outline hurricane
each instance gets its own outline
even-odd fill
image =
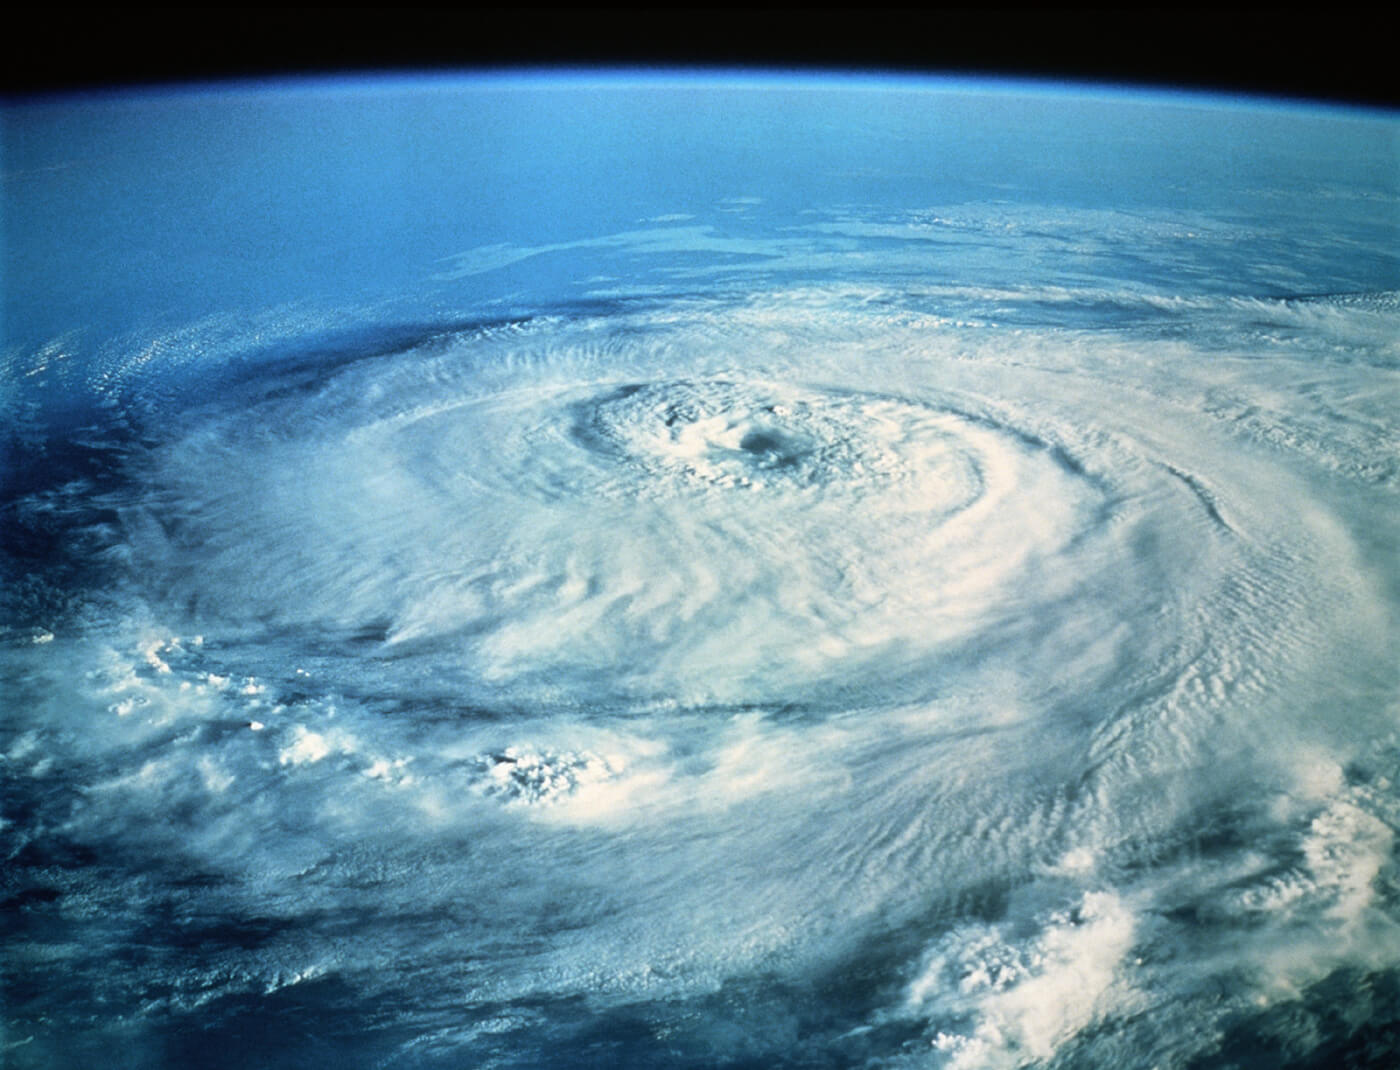
[[[941,89],[733,90],[700,83],[488,86],[162,99],[161,131],[239,107],[281,116],[297,138],[258,149],[210,132],[115,225],[177,297],[137,312],[117,283],[109,304],[46,296],[67,262],[108,253],[50,246],[56,223],[11,243],[39,266],[21,285],[0,371],[5,442],[0,636],[5,1062],[25,1066],[483,1066],[1093,1067],[1384,1066],[1400,1053],[1400,660],[1400,180],[1395,118],[1249,105]],[[40,163],[116,135],[32,107],[12,109],[6,196],[30,218],[107,210],[43,174]],[[298,246],[272,274],[209,220],[246,219],[257,191],[171,200],[174,182],[212,173],[211,146],[279,168],[269,211]],[[374,111],[387,98],[414,134],[462,122],[426,172],[381,162],[417,155]],[[330,238],[319,213],[349,188],[393,186],[393,197]],[[329,156],[372,159],[290,197],[282,185],[321,137]],[[448,197],[475,161],[481,190],[520,174],[535,208]],[[793,181],[783,149],[753,131],[827,131]],[[1102,134],[1133,129],[1144,113],[1167,132],[1147,157]],[[694,142],[744,146],[747,169],[693,163]],[[177,254],[155,204],[203,227]],[[676,92],[728,119],[681,118]],[[147,123],[151,101],[98,103]],[[473,239],[413,214],[421,200]]]

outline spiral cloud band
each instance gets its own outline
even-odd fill
[[[587,257],[585,295],[398,320],[348,301],[334,315],[284,308],[245,324],[214,320],[80,356],[62,339],[7,356],[9,455],[27,460],[7,490],[3,645],[8,1057],[14,1065],[519,1066],[1236,1066],[1267,1052],[1280,1065],[1381,1065],[1393,1050],[1400,1000],[1397,494],[1400,490],[1400,299],[1380,285],[1300,298],[1190,285],[1208,254],[1126,281],[1121,251],[1207,238],[1265,259],[1285,255],[1240,222],[969,205],[906,216],[847,208],[740,241],[684,218],[593,241],[461,253],[442,286],[560,255]],[[1130,227],[1096,276],[1063,279],[1037,262]],[[615,280],[628,257],[666,257],[669,280],[631,289]],[[938,279],[949,254],[973,281]]]

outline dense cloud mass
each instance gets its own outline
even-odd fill
[[[605,236],[477,247],[432,265],[441,293],[505,271],[569,277],[568,293],[515,292],[408,316],[362,301],[191,320],[173,329],[11,346],[4,363],[9,487],[4,495],[3,794],[7,1065],[703,1066],[1060,1067],[1384,1065],[1400,1051],[1398,537],[1400,352],[1395,193],[1307,187],[1264,196],[1288,221],[1327,200],[1341,213],[1292,232],[1261,211],[1116,210],[989,199],[907,209],[847,202],[747,225],[766,202],[728,190],[709,223],[681,210]]]

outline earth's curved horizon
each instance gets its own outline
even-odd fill
[[[3,106],[3,348],[0,352],[0,798],[3,1060],[7,1066],[698,1067],[1381,1067],[1400,1059],[1400,619],[1400,119],[1392,112],[1158,91],[868,75],[576,71],[446,78],[358,77],[39,97]]]

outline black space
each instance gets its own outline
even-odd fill
[[[510,9],[332,8],[62,11],[27,10],[12,32],[0,90],[13,97],[51,91],[287,75],[380,71],[454,71],[545,66],[666,66],[974,74],[1226,91],[1400,108],[1392,39],[1375,12],[1324,6],[1293,15],[1281,9],[1138,10],[983,7],[940,9]]]

